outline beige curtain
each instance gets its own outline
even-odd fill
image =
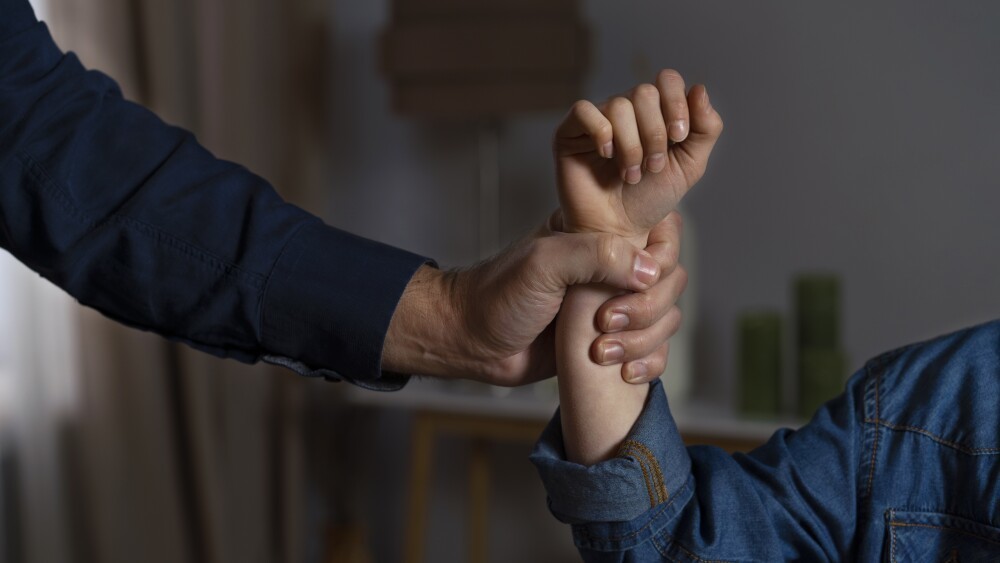
[[[79,422],[67,428],[67,457],[74,508],[71,512],[74,551],[83,562],[270,562],[303,560],[303,462],[301,408],[306,381],[278,369],[220,360],[167,342],[155,336],[118,326],[90,310],[80,317],[84,377]],[[324,1],[232,0],[49,0],[49,24],[60,47],[77,52],[87,67],[100,69],[119,81],[127,97],[149,106],[167,121],[192,130],[214,154],[243,164],[271,181],[286,198],[316,212],[322,204],[324,138],[323,91],[326,9]]]

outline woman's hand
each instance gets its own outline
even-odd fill
[[[647,232],[673,210],[684,195],[704,174],[711,151],[723,128],[722,119],[712,107],[705,86],[697,85],[686,93],[683,78],[674,69],[659,72],[656,84],[642,84],[623,94],[596,105],[586,101],[577,102],[556,131],[553,145],[556,162],[559,196],[563,213],[563,228],[568,232],[606,232],[624,236],[644,248]]]

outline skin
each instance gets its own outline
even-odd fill
[[[563,226],[567,232],[584,233],[602,232],[624,237],[637,248],[645,246],[653,229],[672,232],[656,236],[678,241],[682,224],[674,209],[687,191],[703,176],[712,150],[723,128],[721,117],[711,106],[706,89],[699,84],[687,91],[682,77],[675,70],[660,71],[654,84],[644,84],[599,105],[584,101],[576,103],[557,130],[553,143]],[[564,443],[568,460],[588,465],[612,458],[644,406],[649,386],[629,385],[614,375],[615,366],[593,364],[591,356],[603,357],[608,351],[592,349],[611,346],[611,338],[595,344],[594,314],[608,298],[621,292],[608,284],[592,283],[571,288],[565,299],[556,330],[556,349]],[[656,342],[663,342],[678,330],[681,313],[672,305],[653,321],[648,332]],[[688,281],[683,268],[667,266],[663,274],[664,298],[674,303]],[[666,356],[666,344],[660,344]]]
[[[383,349],[382,369],[448,378],[467,378],[504,386],[521,385],[555,375],[554,319],[570,286],[598,281],[630,292],[602,303],[590,322],[601,328],[592,344],[596,351],[608,337],[619,343],[623,353],[613,361],[616,378],[632,377],[637,364],[662,370],[666,360],[663,332],[655,323],[673,304],[671,285],[660,280],[660,272],[672,270],[676,262],[677,234],[670,228],[654,228],[643,251],[624,238],[606,233],[563,233],[561,214],[556,212],[548,223],[488,260],[464,270],[443,271],[427,266],[420,268],[408,284],[392,318]],[[649,381],[640,377],[635,383]]]

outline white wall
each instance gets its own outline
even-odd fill
[[[687,213],[698,230],[698,336],[698,393],[726,403],[732,399],[735,317],[741,309],[758,306],[787,307],[790,276],[805,269],[834,270],[844,281],[844,338],[853,369],[877,352],[997,316],[1000,311],[1000,157],[1000,32],[1000,2],[947,3],[907,0],[845,3],[674,1],[585,1],[585,15],[595,37],[587,95],[599,98],[651,77],[657,68],[673,66],[693,81],[705,81],[728,126],[704,182],[687,198]],[[389,115],[386,85],[378,70],[374,45],[386,18],[386,3],[355,1],[335,5],[333,156],[334,183],[328,220],[347,229],[434,256],[446,267],[476,260],[476,135],[474,126],[403,121]],[[501,141],[502,227],[507,238],[539,222],[554,205],[548,149],[550,133],[559,114],[514,119],[505,124]]]

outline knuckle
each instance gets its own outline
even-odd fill
[[[581,99],[576,101],[571,107],[571,113],[578,116],[582,116],[588,114],[590,110],[593,105],[590,101]]]
[[[611,270],[616,264],[619,258],[619,251],[616,239],[614,235],[607,233],[601,233],[596,236],[595,247],[597,263],[604,271]]]
[[[643,293],[637,305],[637,311],[639,312],[640,320],[645,326],[652,324],[653,320],[657,318],[655,313],[656,303],[650,295]]]
[[[631,112],[633,109],[633,104],[628,98],[621,96],[616,96],[608,101],[608,112],[612,114],[621,114],[627,112]]]
[[[613,134],[613,129],[611,123],[606,120],[602,120],[601,124],[596,127],[594,131],[594,135],[601,140],[610,139]]]
[[[636,165],[640,164],[643,156],[643,146],[639,143],[629,143],[622,148],[624,163],[628,165]]]
[[[683,83],[683,79],[681,75],[677,70],[673,69],[663,69],[658,73],[657,80],[659,83],[664,84],[679,81]]]
[[[644,83],[638,85],[633,89],[632,98],[638,103],[643,101],[647,102],[651,101],[656,102],[659,98],[659,90],[652,84]]]
[[[721,117],[716,113],[714,117],[710,122],[709,126],[709,130],[710,134],[714,137],[719,137],[724,129],[724,123]]]
[[[663,272],[673,272],[679,264],[679,246],[675,240],[670,240],[659,243],[656,248],[655,256]]]
[[[683,317],[681,310],[676,306],[672,306],[667,316],[669,335],[672,336],[679,330]]]
[[[653,129],[646,133],[646,143],[652,147],[665,146],[668,139],[666,129],[658,125]]]
[[[679,265],[679,251],[680,253],[679,245],[675,243],[671,243],[666,245],[665,246],[663,260],[664,260],[663,269],[665,271],[673,271],[677,269]]]
[[[688,272],[682,265],[678,265],[675,271],[678,279],[677,283],[678,285],[678,292],[681,293],[685,290],[689,280]]]
[[[524,255],[525,270],[531,275],[535,276],[542,279],[549,270],[544,266],[550,262],[550,258],[553,254],[555,237],[544,237],[530,240],[523,249]]]
[[[627,343],[627,348],[640,355],[646,355],[646,351],[649,351],[648,336],[643,332],[639,331],[628,336]]]
[[[663,372],[666,366],[667,351],[662,345],[647,361],[648,371],[652,380]]]

